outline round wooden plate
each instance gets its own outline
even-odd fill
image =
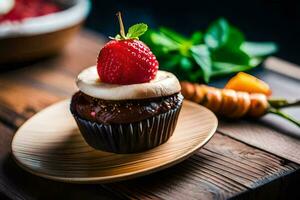
[[[198,149],[204,145],[213,135],[217,127],[217,119],[213,113],[204,107],[188,101],[184,101],[175,132],[168,142],[158,147],[141,153],[131,154],[116,154],[95,150],[86,144],[79,131],[76,124],[69,111],[69,100],[65,100],[49,107],[41,111],[26,122],[16,133],[12,143],[12,152],[15,159],[19,166],[33,174],[58,181],[79,183],[110,182],[123,180],[145,175],[166,168],[179,162],[191,155]]]

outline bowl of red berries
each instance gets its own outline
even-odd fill
[[[19,63],[29,61],[56,54],[64,47],[80,28],[88,14],[92,3],[88,0],[0,0],[0,64]]]

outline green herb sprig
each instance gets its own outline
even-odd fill
[[[118,18],[120,29],[120,34],[118,34],[114,37],[108,37],[111,39],[121,40],[128,39],[136,39],[138,40],[140,36],[144,34],[147,31],[148,27],[147,25],[143,23],[139,23],[134,25],[129,28],[127,34],[125,33],[125,29],[122,18],[121,12],[117,12],[116,14]]]
[[[276,52],[278,48],[276,44],[272,42],[247,42],[242,32],[232,25],[224,18],[220,18],[211,24],[205,32],[195,31],[190,37],[186,37],[168,28],[162,27],[157,30],[148,30],[141,38],[151,49],[156,56],[160,64],[160,69],[166,70],[175,73],[180,80],[185,80],[193,82],[198,82],[203,81],[207,83],[214,77],[221,76],[241,71],[244,71],[252,69],[259,65],[265,57]]]

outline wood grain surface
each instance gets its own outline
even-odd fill
[[[177,125],[172,137],[165,143],[153,149],[144,152],[131,154],[117,154],[94,150],[83,139],[69,110],[70,101],[66,100],[49,107],[38,113],[30,119],[19,129],[14,138],[12,144],[12,152],[14,157],[18,164],[26,170],[34,174],[47,178],[64,182],[85,183],[96,183],[110,182],[130,179],[164,169],[177,163],[187,158],[206,143],[212,137],[216,130],[218,122],[214,114],[206,108],[189,101],[184,101]]]
[[[194,155],[185,161],[169,169],[157,173],[156,176],[148,176],[125,182],[109,184],[105,186],[111,189],[115,192],[120,192],[129,199],[154,199],[158,198],[169,199],[226,199],[246,191],[253,190],[260,186],[288,173],[297,169],[297,165],[290,163],[283,164],[283,160],[262,151],[253,148],[249,146],[233,140],[225,135],[215,134],[212,140]],[[271,199],[282,192],[286,192],[282,184],[274,194],[270,194],[264,199]]]
[[[224,199],[234,197],[261,199],[286,199],[292,195],[297,194],[299,182],[299,166],[284,157],[292,155],[296,151],[295,146],[289,146],[285,139],[277,136],[282,136],[298,140],[296,133],[282,122],[274,124],[269,120],[257,123],[256,121],[246,122],[251,124],[247,129],[231,130],[222,131],[222,124],[219,130],[225,133],[217,132],[207,145],[187,160],[175,166],[154,174],[128,181],[113,184],[81,185],[68,184],[47,180],[27,173],[15,164],[11,157],[10,144],[14,133],[20,125],[30,117],[42,109],[62,99],[67,98],[76,90],[74,78],[79,71],[88,66],[94,65],[99,50],[105,41],[100,37],[83,30],[60,55],[32,63],[28,63],[21,66],[5,66],[1,68],[0,81],[0,138],[1,142],[0,151],[0,194],[13,199],[122,199],[126,198],[163,199]],[[271,73],[267,70],[263,72],[263,76],[275,91],[274,94],[285,95],[290,98],[297,98],[294,88],[298,88],[298,82],[275,73]],[[278,132],[271,141],[267,140],[267,131],[264,137],[250,131],[256,126],[266,128]],[[262,145],[260,150],[254,147],[260,143],[270,147],[273,141],[277,141],[278,148],[268,153]],[[247,143],[254,133],[257,137],[250,147]],[[287,154],[282,157],[275,156],[284,150]],[[228,123],[232,126],[240,122],[222,122]],[[235,132],[235,137],[229,134]],[[236,138],[242,135],[244,139]],[[287,110],[294,114],[292,110]],[[291,131],[283,131],[287,129]]]
[[[295,149],[300,149],[300,128],[283,119],[271,114],[269,114],[256,121],[246,120],[242,120],[235,122],[237,123],[222,120],[218,129],[222,133],[246,143],[272,153],[279,156],[300,164],[300,151],[295,151]],[[289,78],[273,72],[268,72],[260,77],[269,83],[272,89],[274,98],[285,98],[291,100],[300,99],[300,93],[298,92],[300,84],[299,80]],[[300,121],[300,107],[296,107],[292,108],[287,108],[283,110]],[[276,62],[275,58],[272,62]],[[293,65],[289,66],[293,68]]]
[[[269,57],[269,58],[265,60],[264,64],[265,68],[285,75],[300,80],[300,68],[299,66],[284,60],[274,57]]]
[[[260,150],[255,149],[232,139],[217,132],[207,145],[194,155],[178,165],[159,172],[129,181],[124,181],[119,183],[94,185],[78,185],[56,182],[38,177],[29,173],[18,167],[10,155],[9,148],[14,130],[7,128],[0,122],[0,137],[4,148],[0,153],[0,160],[2,167],[0,170],[0,191],[12,199],[58,199],[62,198],[67,199],[125,199],[129,198],[152,199],[182,199],[182,193],[187,197],[183,199],[226,199],[250,191],[252,195],[259,188],[263,185],[269,185],[276,179],[281,180],[271,197],[275,197],[280,194],[284,193],[288,193],[293,186],[293,182],[288,181],[285,175],[293,173],[299,169],[297,165]]]

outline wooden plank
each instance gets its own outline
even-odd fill
[[[11,152],[10,147],[13,134],[15,130],[6,127],[0,122],[0,181],[0,193],[11,199],[64,199],[62,198],[71,199],[115,199],[118,197],[113,194],[105,190],[102,186],[96,185],[85,185],[69,184],[52,181],[35,176],[26,172],[17,166],[13,160],[11,156]]]
[[[236,195],[256,188],[261,185],[266,184],[283,175],[293,172],[299,168],[299,166],[279,158],[236,141],[226,136],[217,133],[208,144],[194,155],[188,159],[172,168],[162,171],[152,175],[124,182],[109,184],[105,186],[115,192],[118,192],[131,199],[226,199]],[[282,190],[278,190],[275,195],[279,195]],[[279,187],[284,188],[284,184]]]
[[[68,184],[56,182],[37,177],[26,172],[18,167],[12,159],[10,152],[10,146],[14,131],[14,130],[6,127],[0,122],[0,162],[1,166],[0,171],[0,192],[5,194],[8,198],[13,199],[56,199],[60,198],[75,199],[98,199],[100,195],[100,197],[104,199],[109,199],[116,198],[116,196],[107,192],[103,188],[96,185],[84,186],[72,184]]]
[[[104,41],[101,37],[90,32],[86,31],[80,33],[65,49],[59,56],[40,61],[29,66],[26,65],[18,69],[0,74],[0,86],[1,90],[0,95],[0,118],[7,124],[18,127],[28,118],[38,111],[47,106],[62,99],[70,97],[77,89],[74,81],[77,74],[84,68],[95,64],[97,55]]]
[[[97,185],[82,186],[70,184],[58,183],[34,176],[18,168],[9,155],[10,144],[12,136],[13,130],[6,128],[2,124],[0,133],[3,149],[8,150],[5,152],[1,151],[1,158],[5,158],[8,160],[0,160],[1,164],[5,163],[4,172],[0,171],[2,190],[5,194],[14,199],[17,197],[36,198],[55,198],[62,197],[79,199],[82,198],[94,198],[99,196],[104,197],[111,198],[103,188],[107,190],[112,190],[122,196],[133,198],[155,198],[176,199],[180,198],[197,199],[201,197],[211,199],[224,199],[266,183],[284,174],[293,172],[299,167],[292,163],[287,163],[282,159],[264,152],[255,149],[224,136],[218,134],[201,150],[195,155],[177,166],[163,171],[156,174],[135,180],[112,184],[95,186]],[[34,189],[31,185],[35,185]]]
[[[253,188],[268,182],[284,174],[293,172],[299,167],[292,163],[287,163],[282,159],[264,152],[255,149],[224,136],[218,134],[201,150],[189,159],[176,166],[153,175],[130,181],[105,185],[89,185],[84,186],[54,182],[34,176],[20,169],[11,159],[9,155],[11,141],[13,130],[6,128],[0,123],[1,146],[6,148],[1,148],[0,161],[3,171],[0,170],[1,183],[0,190],[13,199],[20,197],[28,199],[43,198],[61,198],[61,197],[78,199],[83,198],[94,198],[99,197],[108,199],[113,198],[103,188],[107,190],[112,190],[122,196],[133,198],[154,198],[177,199],[181,198],[196,199],[200,198],[213,199],[225,199]]]
[[[269,58],[265,60],[264,64],[265,68],[285,75],[300,80],[300,66],[297,65],[283,60],[279,58],[273,57],[269,57]]]
[[[13,130],[9,128],[8,128],[1,123],[0,124],[0,147],[1,145],[0,152],[0,161],[1,165],[0,172],[0,191],[6,195],[6,197],[13,199],[17,199],[28,198],[28,195],[18,188],[12,186],[11,180],[6,176],[7,172],[6,172],[8,160],[10,159],[10,146],[13,134]]]
[[[236,199],[251,200],[256,199],[254,200],[261,199],[263,200],[268,199],[280,199],[284,200],[289,199],[300,199],[299,186],[300,175],[300,171],[298,170],[297,172],[289,174],[281,178],[275,180],[268,184],[266,184],[258,188],[253,192],[252,190],[249,190],[238,195],[230,199],[232,200]]]
[[[222,122],[219,126],[218,130],[222,133],[251,145],[272,153],[281,157],[300,164],[300,152],[296,150],[300,148],[300,140],[290,136],[286,135],[281,132],[274,130],[276,129],[267,128],[265,125],[252,122],[244,121],[240,121],[236,123],[226,122]]]
[[[299,87],[300,81],[295,79],[290,78],[281,74],[268,70],[266,70],[260,74],[258,74],[258,76],[269,84],[272,90],[272,97],[283,97],[289,99],[298,99],[300,98]]]
[[[248,120],[230,121],[221,121],[218,130],[224,134],[251,145],[292,161],[300,164],[300,152],[295,150],[300,148],[300,128],[285,120],[271,114],[268,114],[259,120],[253,121]],[[289,78],[273,72],[269,71],[260,75],[260,77],[269,83],[273,91],[273,97],[283,97],[291,100],[296,99],[300,99],[299,86],[300,82],[294,79]],[[300,119],[300,108],[292,108],[283,109],[285,112],[299,119]]]

